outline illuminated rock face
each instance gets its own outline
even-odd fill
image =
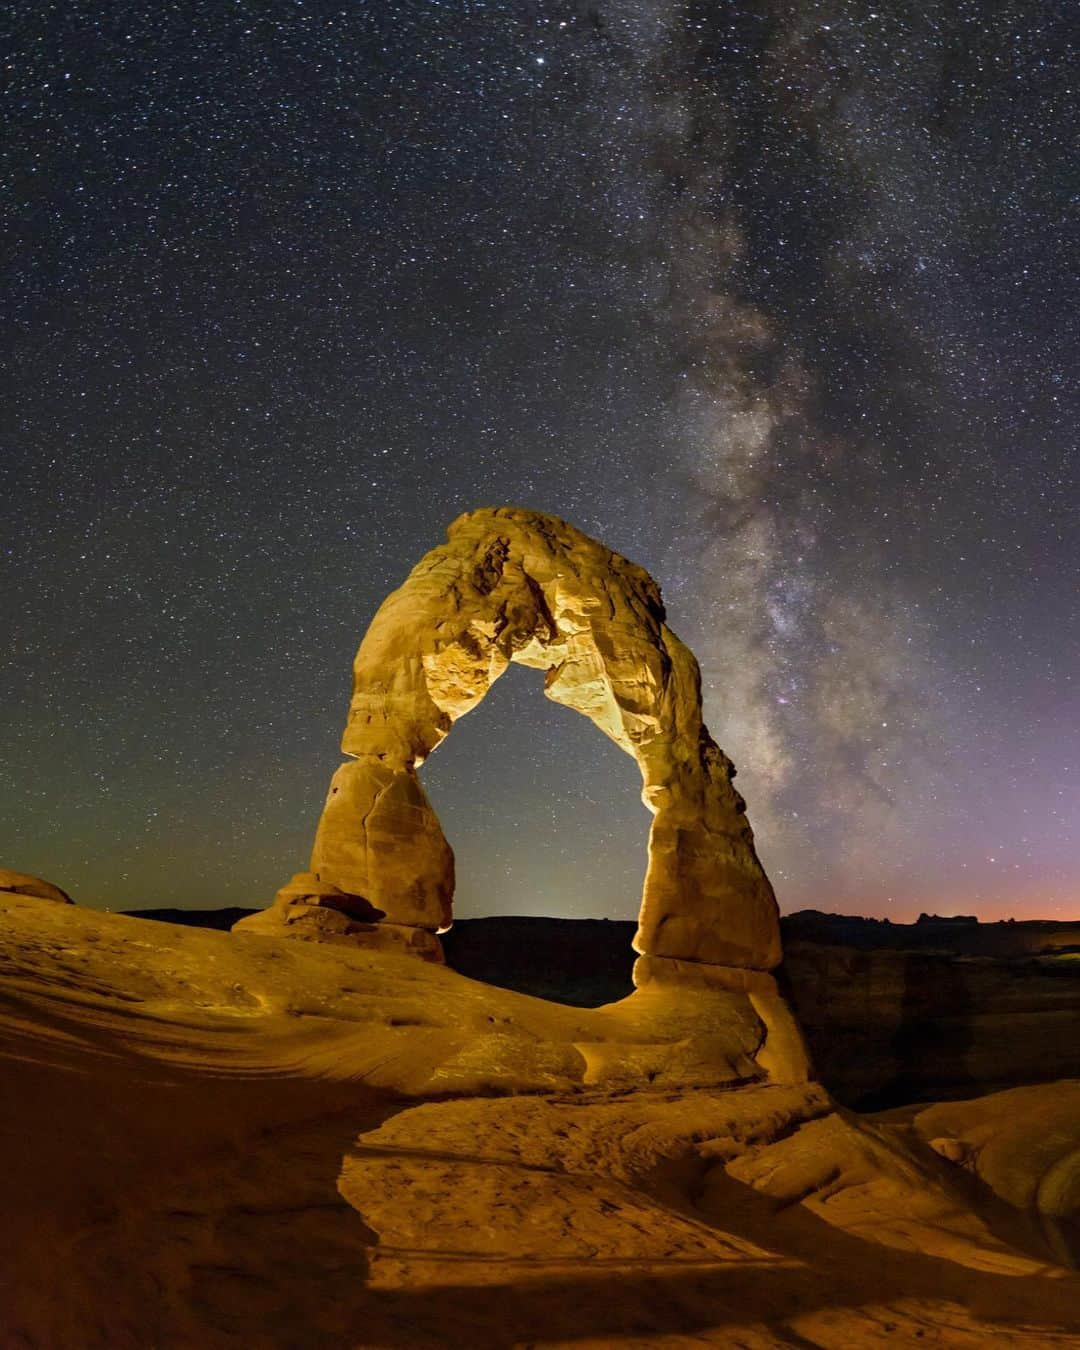
[[[0,892],[8,892],[68,904],[74,903],[68,895],[54,884],[32,875],[0,868]]]
[[[353,693],[342,748],[350,757],[334,774],[305,881],[308,890],[361,899],[376,922],[433,933],[451,924],[454,883],[453,855],[416,772],[461,716],[474,709],[511,661],[545,670],[545,696],[586,715],[637,762],[643,778],[642,798],[653,817],[637,939],[637,985],[687,982],[687,962],[759,972],[774,968],[781,956],[775,896],[756,856],[742,800],[732,786],[734,769],[703,725],[699,668],[692,654],[667,626],[659,588],[647,572],[557,518],[510,507],[466,513],[450,526],[447,543],[428,553],[376,614],[355,659]],[[288,920],[299,937],[305,921],[315,937],[311,913],[296,921],[296,896],[287,886],[272,909],[241,923],[267,932]]]
[[[233,927],[249,933],[293,937],[309,941],[358,945],[386,952],[419,956],[426,960],[442,964],[443,956],[439,939],[425,928],[385,921],[385,912],[374,907],[362,897],[347,893],[309,872],[297,874],[277,892],[272,907],[239,920]]]

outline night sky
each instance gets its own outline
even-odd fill
[[[511,503],[561,515],[654,572],[674,626],[702,662],[711,731],[735,761],[761,853],[785,910],[809,907],[910,919],[921,910],[1055,918],[1080,916],[1080,457],[1077,452],[1080,174],[1073,0],[836,0],[686,5],[639,0],[589,6],[472,0],[155,4],[17,1],[4,39],[2,417],[0,449],[0,864],[46,876],[92,907],[260,905],[305,862],[346,716],[352,655],[376,606],[463,509]],[[636,915],[648,824],[633,763],[581,718],[542,699],[539,672],[513,668],[421,771],[458,857],[458,914]]]

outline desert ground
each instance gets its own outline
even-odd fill
[[[818,1082],[781,1083],[748,1073],[708,1087],[588,1082],[590,1056],[650,1041],[650,1030],[615,1004],[593,1009],[560,1005],[480,982],[414,957],[166,924],[5,893],[0,899],[0,1032],[3,1048],[3,1346],[26,1348],[316,1347],[887,1346],[1080,1345],[1077,1213],[1080,1202],[1080,1079],[1022,1087],[976,1098],[859,1115],[837,1104]]]

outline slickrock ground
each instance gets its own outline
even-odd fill
[[[161,924],[0,896],[0,1047],[2,1053],[3,1346],[94,1350],[340,1347],[1080,1345],[1080,1278],[1066,1269],[1074,1233],[1080,1083],[868,1119],[839,1111],[817,1085],[604,1091],[582,1087],[578,1044],[628,1034],[612,1011],[565,1008],[481,984],[415,959]],[[1044,1202],[1052,1229],[1044,1231],[1031,1201]]]
[[[22,894],[69,905],[74,903],[67,894],[52,883],[35,876],[6,869],[0,867],[0,893],[9,893]]]

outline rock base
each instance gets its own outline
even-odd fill
[[[349,894],[309,873],[297,873],[276,895],[273,904],[267,909],[237,921],[232,931],[250,935],[293,938],[313,942],[328,942],[374,950],[393,955],[407,955],[438,964],[444,964],[442,948],[437,936],[429,930],[409,925],[383,922],[383,913],[363,897]]]

